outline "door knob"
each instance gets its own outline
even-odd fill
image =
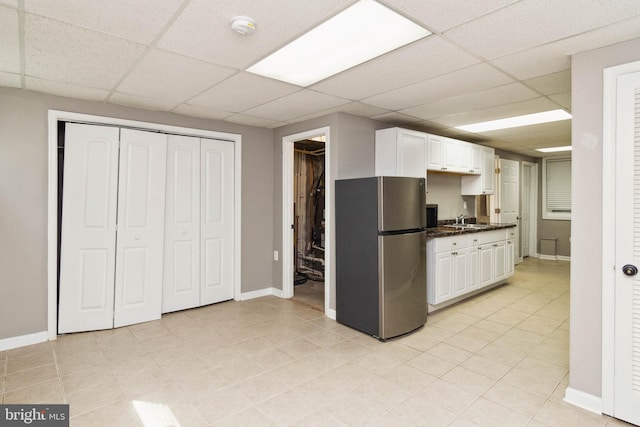
[[[628,264],[622,267],[622,269],[624,274],[628,276],[635,276],[638,272],[638,271],[637,267],[633,265]]]

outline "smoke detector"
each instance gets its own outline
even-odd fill
[[[232,18],[231,23],[231,29],[240,34],[245,35],[249,35],[254,33],[256,28],[255,24],[255,20],[249,17],[243,16],[237,16]]]

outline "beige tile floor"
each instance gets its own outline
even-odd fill
[[[627,424],[575,408],[561,401],[568,381],[569,263],[528,259],[520,265],[510,283],[430,316],[426,327],[404,338],[382,343],[324,317],[320,312],[296,301],[267,297],[244,302],[229,302],[163,316],[161,320],[114,330],[67,335],[51,342],[0,352],[0,387],[3,403],[70,403],[72,426],[345,426],[574,426],[619,426]]]

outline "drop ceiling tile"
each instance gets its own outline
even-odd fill
[[[144,50],[143,46],[132,42],[30,14],[25,14],[25,73],[30,76],[78,85],[106,89],[112,89]]]
[[[4,7],[0,7],[0,53],[0,71],[15,73],[20,73],[20,53],[19,38],[18,11]]]
[[[518,145],[539,148],[553,146],[571,145],[571,120],[565,120],[556,122],[532,125],[516,128],[496,130],[482,133],[486,137],[500,139]]]
[[[337,107],[336,110],[342,112],[364,117],[370,117],[382,114],[389,111],[383,109],[358,102],[350,102],[350,103]]]
[[[571,90],[571,70],[567,70],[534,78],[523,81],[526,85],[534,89],[544,95],[550,95],[568,92]]]
[[[151,43],[161,30],[170,20],[181,5],[181,0],[143,0],[129,1],[125,0],[107,1],[67,0],[59,1],[25,0],[25,11],[111,35],[145,44]]]
[[[389,0],[385,2],[407,15],[411,16],[430,28],[435,30],[441,32],[469,21],[494,11],[519,0],[449,0],[445,1],[439,0]]]
[[[154,111],[172,111],[178,104],[175,102],[150,98],[122,93],[114,92],[108,100],[109,103],[144,109]]]
[[[577,53],[640,37],[640,17],[635,17],[622,22],[610,25],[563,40],[523,51],[493,60],[493,64],[522,80],[571,69],[570,55]]]
[[[253,0],[238,2],[223,0],[192,0],[159,41],[158,47],[225,66],[243,69],[252,64],[351,4],[353,0],[327,0],[312,2],[296,0],[280,0],[276,2]],[[256,31],[253,35],[245,36],[236,33],[230,29],[231,18],[240,15],[248,16],[256,20]]]
[[[363,99],[364,103],[391,110],[402,110],[438,100],[456,96],[471,92],[480,91],[492,87],[501,86],[513,82],[512,78],[486,64],[478,64],[467,68],[398,89],[379,95]]]
[[[520,83],[512,83],[502,86],[488,89],[483,91],[470,93],[442,100],[401,111],[402,113],[426,120],[465,111],[476,110],[520,101],[535,98],[540,95]]]
[[[565,92],[565,93],[550,95],[549,98],[551,99],[563,108],[568,109],[566,110],[571,111],[572,107],[571,102],[571,92]]]
[[[405,124],[415,124],[421,122],[421,120],[413,117],[396,112],[389,112],[381,114],[371,117],[374,119],[379,121],[392,123],[400,125]]]
[[[272,79],[245,72],[241,72],[227,79],[208,90],[189,100],[189,104],[210,108],[236,112],[241,112],[300,90],[302,89],[297,86],[288,84]]]
[[[528,114],[557,109],[557,105],[552,101],[544,97],[539,97],[533,99],[504,105],[496,106],[474,111],[468,111],[432,119],[431,121],[452,127],[511,117],[521,115]]]
[[[273,120],[255,117],[250,116],[242,114],[235,114],[225,118],[225,121],[238,124],[256,127],[277,127],[286,125],[288,123]]]
[[[248,115],[282,121],[290,121],[293,119],[317,112],[319,110],[324,110],[348,103],[348,100],[320,93],[306,89],[249,110],[245,112]]]
[[[21,76],[18,74],[4,72],[0,72],[0,86],[9,87],[22,88]]]
[[[119,92],[151,98],[160,99],[180,103],[190,99],[200,93],[223,80],[236,72],[235,70],[158,49],[152,49],[136,66],[117,88]]]
[[[457,70],[479,63],[479,60],[440,37],[434,35],[353,68],[323,81],[313,86],[314,90],[351,99],[358,100]]]
[[[52,94],[55,95],[87,100],[104,101],[108,98],[110,92],[107,90],[80,86],[72,84],[46,80],[38,78],[26,76],[25,79],[25,89]]]
[[[182,104],[172,110],[173,113],[196,117],[219,120],[223,119],[231,115],[232,113],[228,111],[222,111],[206,108],[191,105],[187,104]]]
[[[571,36],[636,16],[640,15],[640,3],[636,0],[605,1],[597,0],[523,0],[444,33],[451,40],[487,59],[492,59]]]

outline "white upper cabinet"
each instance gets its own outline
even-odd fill
[[[480,174],[480,169],[478,166],[474,167],[474,162],[479,165],[479,160],[473,157],[473,149],[477,145],[451,138],[433,135],[429,135],[428,144],[428,156],[427,169],[433,171],[464,174]]]
[[[475,145],[480,148],[479,149],[481,164],[480,175],[470,176],[463,176],[461,179],[461,195],[473,195],[494,194],[494,176],[495,172],[494,163],[495,151],[493,148]]]
[[[376,131],[375,138],[375,176],[399,176],[427,178],[427,171],[458,174],[462,176],[461,195],[472,195],[493,194],[494,168],[494,149],[456,139],[410,130],[395,127]]]
[[[427,152],[427,170],[434,170],[439,171],[443,170],[444,166],[443,162],[444,152],[444,143],[445,137],[434,135],[428,135]]]
[[[375,176],[397,176],[426,178],[427,140],[427,134],[421,132],[397,128],[391,128],[376,131],[375,142]]]

